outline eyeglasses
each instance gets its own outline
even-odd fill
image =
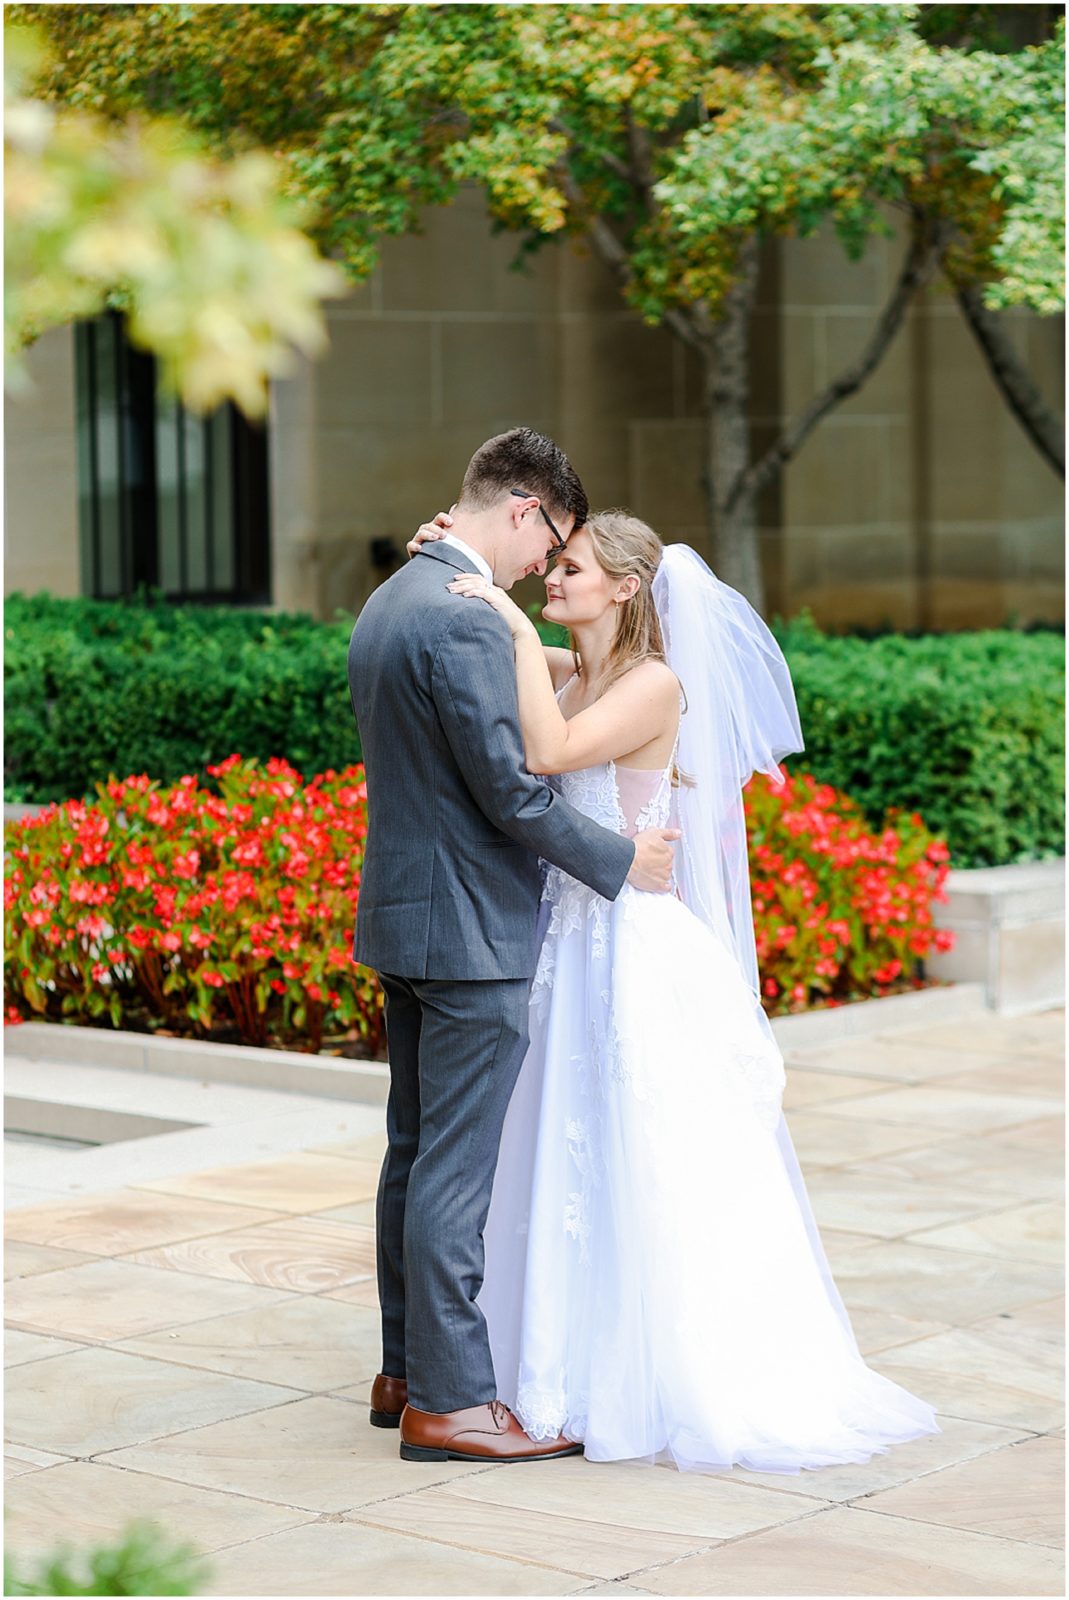
[[[550,529],[554,542],[552,547],[553,551],[558,553],[566,550],[567,546],[566,542],[540,502],[538,510]],[[535,498],[526,491],[518,488],[512,488],[510,494],[523,498]]]

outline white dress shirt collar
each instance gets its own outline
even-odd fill
[[[490,583],[494,581],[492,569],[484,557],[451,532],[445,532],[441,542],[448,542],[459,550],[474,564],[481,575]]]

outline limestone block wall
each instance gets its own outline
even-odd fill
[[[425,234],[386,242],[375,276],[329,308],[330,351],[272,389],[270,440],[273,601],[324,616],[358,607],[391,567],[373,562],[373,540],[401,548],[420,520],[453,499],[469,455],[485,437],[524,422],[556,437],[575,460],[595,506],[627,504],[663,534],[707,550],[700,478],[703,426],[697,358],[664,329],[646,327],[623,303],[608,270],[568,245],[546,247],[515,273],[516,239],[493,231],[478,193],[470,190],[448,209],[427,214]],[[873,378],[823,422],[761,502],[760,536],[769,610],[789,614],[807,605],[826,626],[973,627],[1064,618],[1062,489],[1004,404],[950,293],[935,285],[917,302]],[[752,438],[760,450],[865,343],[906,248],[900,237],[874,243],[860,263],[848,263],[833,236],[771,242],[764,251],[753,331]],[[62,328],[43,337],[28,356],[33,387],[6,406],[6,589],[80,592],[73,334]],[[1042,392],[1063,407],[1062,329],[1058,321],[1015,312],[1009,321]],[[540,595],[539,581],[529,579],[522,600]]]
[[[676,458],[695,425],[696,377],[680,344],[662,330],[648,328],[622,304],[616,286],[596,261],[553,246],[536,255],[523,273],[508,270],[518,248],[514,237],[493,234],[477,193],[466,193],[450,209],[428,215],[425,235],[387,241],[379,270],[347,299],[330,307],[331,349],[314,367],[276,386],[276,494],[288,470],[278,462],[292,448],[282,440],[282,419],[305,406],[315,467],[305,482],[314,501],[297,517],[275,515],[276,601],[283,605],[312,585],[320,613],[358,605],[389,569],[372,565],[371,540],[389,539],[399,551],[420,521],[455,498],[467,459],[486,436],[523,423],[550,433],[569,451],[596,505],[628,504],[645,511],[674,537],[702,533],[696,485],[681,510],[698,528],[679,529]]]
[[[372,564],[371,541],[386,538],[399,550],[418,522],[454,497],[465,462],[484,437],[522,422],[548,431],[570,452],[596,505],[627,504],[668,537],[707,547],[700,478],[703,429],[700,372],[696,358],[665,330],[647,327],[625,307],[607,269],[567,245],[546,247],[520,273],[509,271],[517,241],[493,231],[474,190],[448,209],[427,214],[425,234],[387,242],[374,278],[330,311],[331,349],[315,368],[276,388],[276,602],[355,609],[390,568]],[[822,423],[760,505],[760,535],[770,610],[792,613],[807,604],[825,625],[950,628],[1063,618],[1061,486],[1012,419],[948,290],[933,287],[918,301],[870,382]],[[763,448],[826,381],[859,353],[893,283],[905,246],[901,237],[874,242],[860,263],[849,263],[833,236],[772,242],[764,251],[753,335],[752,431],[755,449]],[[1015,313],[1014,333],[1043,392],[1063,405],[1062,330],[1056,321]],[[283,423],[299,414],[311,441],[286,440]],[[532,579],[523,598],[541,592]]]
[[[777,592],[787,611],[808,604],[824,624],[949,629],[1064,618],[1062,485],[1034,448],[1002,399],[948,286],[938,279],[914,303],[904,325],[868,384],[825,419],[783,476],[782,537],[768,554],[779,569]],[[832,237],[780,243],[780,325],[784,415],[790,415],[861,352],[898,271],[906,246],[901,234],[870,249],[860,263],[848,263]],[[1020,312],[1008,314],[1015,342],[1047,400],[1064,411],[1063,322]]]
[[[5,593],[47,590],[58,596],[76,596],[80,591],[77,466],[75,444],[74,340],[70,329],[62,328],[45,333],[27,353],[29,387],[6,398],[5,415],[4,527],[5,531]]]

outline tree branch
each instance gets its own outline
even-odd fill
[[[630,161],[631,182],[638,193],[646,218],[652,220],[658,209],[654,193],[655,178],[650,157],[648,135],[636,122],[629,104],[624,111]]]
[[[597,254],[613,272],[623,290],[631,284],[633,274],[628,251],[604,217],[588,210],[582,189],[567,164],[562,162],[556,170],[556,176],[563,192],[584,226]],[[671,308],[664,313],[662,320],[681,340],[696,350],[703,351],[707,341],[693,322],[688,309]]]
[[[834,378],[756,462],[740,475],[730,492],[726,505],[731,509],[743,495],[757,495],[797,453],[803,443],[824,416],[861,387],[878,365],[901,325],[914,295],[930,280],[940,261],[947,242],[947,235],[943,229],[932,231],[917,229],[894,288],[861,355]]]
[[[599,150],[599,158],[609,169],[626,182],[633,183],[633,175],[628,164],[610,150]],[[571,148],[578,143],[571,129],[557,117],[549,121],[547,125],[550,130],[565,136]]]
[[[1061,478],[1065,478],[1065,456],[1063,427],[1054,409],[1046,402],[1012,342],[1007,329],[996,314],[983,304],[982,289],[973,285],[963,285],[952,281],[956,298],[984,356],[989,369],[1006,402],[1041,455]]]

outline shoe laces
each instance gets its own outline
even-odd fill
[[[496,1400],[489,1402],[492,1415],[496,1424],[503,1428],[507,1427],[510,1415],[509,1409],[502,1401]]]

